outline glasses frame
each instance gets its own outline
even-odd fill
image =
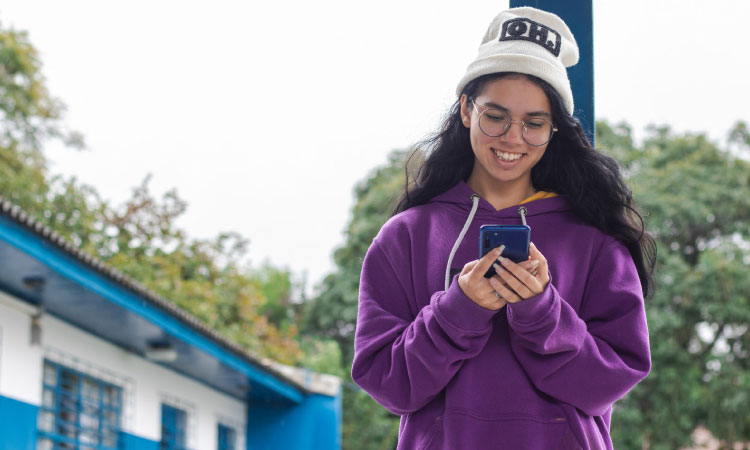
[[[558,131],[553,122],[544,118],[534,118],[537,120],[541,119],[550,124],[551,130],[548,140],[541,144],[536,144],[529,142],[526,138],[526,134],[528,130],[526,122],[527,121],[510,119],[503,132],[497,135],[492,135],[486,132],[481,126],[481,118],[487,111],[494,110],[503,111],[496,108],[489,107],[480,112],[474,99],[471,99],[472,105],[479,116],[477,121],[480,131],[488,137],[499,137],[505,135],[510,129],[514,123],[520,123],[522,126],[522,139],[529,145],[539,147],[548,144],[551,140],[555,132]]]

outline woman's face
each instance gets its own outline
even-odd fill
[[[532,118],[542,118],[552,121],[549,101],[543,90],[537,85],[524,77],[505,77],[487,83],[475,98],[476,109],[464,94],[461,99],[461,111],[463,124],[470,129],[470,139],[475,158],[474,165],[470,179],[482,186],[491,187],[501,183],[508,185],[512,184],[519,188],[525,187],[531,190],[531,170],[542,157],[548,144],[537,146],[530,145],[522,137],[522,123],[513,122],[508,131],[500,137],[489,137],[479,128],[479,113],[489,108],[505,110],[514,121],[527,121]]]

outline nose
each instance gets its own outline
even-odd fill
[[[521,121],[511,120],[511,123],[507,131],[503,136],[510,142],[519,142],[517,143],[523,142],[523,130],[524,122]],[[519,126],[515,127],[512,125],[516,124]]]

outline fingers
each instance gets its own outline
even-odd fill
[[[539,261],[539,270],[544,273],[546,273],[548,269],[547,262],[546,258],[542,254],[536,247],[532,241],[529,247],[529,251],[530,257],[533,260]]]
[[[529,298],[542,292],[543,288],[539,280],[532,275],[528,270],[506,258],[502,263],[502,267],[496,269],[499,277],[517,294],[522,298]]]
[[[537,249],[533,242],[531,242],[529,248],[530,257],[535,260],[539,261],[538,270],[538,278],[544,286],[549,282],[549,278],[548,263],[546,259],[542,253]]]
[[[480,259],[467,263],[463,268],[461,274],[458,278],[458,282],[459,286],[466,296],[478,305],[488,309],[495,310],[502,308],[507,302],[507,300],[496,295],[497,291],[488,282],[484,275],[501,254],[504,249],[504,245],[490,251]]]
[[[530,259],[525,261],[518,263],[518,265],[525,269],[533,275],[534,275],[535,277],[538,272],[538,268],[540,263],[539,260],[534,259]]]
[[[483,277],[484,275],[500,256],[505,248],[506,246],[502,245],[486,253],[478,262],[474,269],[476,271]]]
[[[494,290],[506,301],[512,303],[516,303],[522,300],[522,299],[517,293],[510,289],[498,279],[496,275],[487,280]]]
[[[494,291],[498,293],[504,301],[515,303],[527,298],[540,294],[549,282],[547,260],[532,242],[529,248],[529,260],[516,263],[507,258],[502,258],[502,262],[495,261],[489,254],[496,255],[497,249],[490,252],[472,266],[472,277],[476,273],[484,274],[493,265],[497,274],[487,280]]]

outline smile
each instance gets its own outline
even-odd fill
[[[510,162],[515,161],[527,154],[524,153],[515,153],[503,152],[499,150],[494,150],[493,148],[493,151],[496,157],[503,161]]]

